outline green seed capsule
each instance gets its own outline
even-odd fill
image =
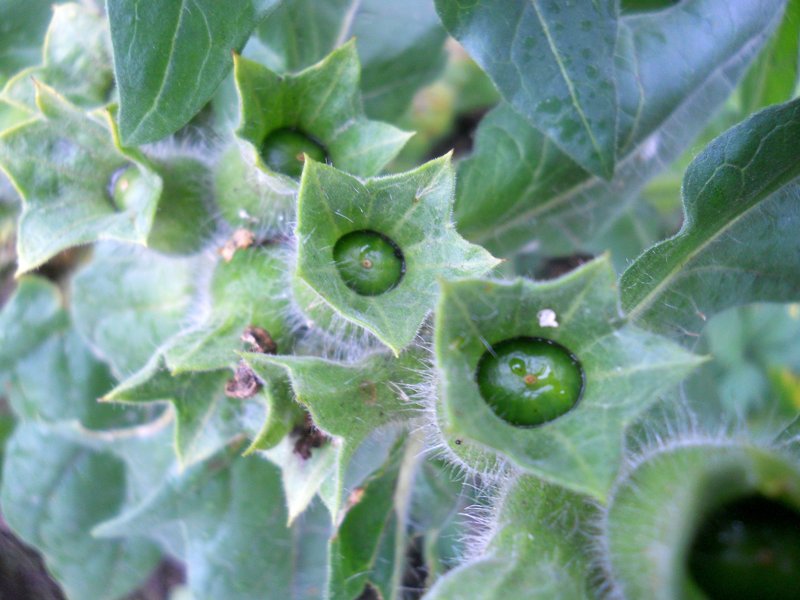
[[[290,129],[280,129],[270,133],[263,141],[261,149],[261,155],[266,165],[275,171],[298,179],[303,171],[304,153],[319,163],[327,160],[327,152],[322,145],[310,137],[298,131]]]
[[[130,208],[129,203],[131,195],[131,191],[140,177],[139,171],[134,165],[129,165],[118,170],[112,175],[110,185],[110,193],[114,204],[118,209],[123,210]]]
[[[800,597],[800,514],[784,505],[760,496],[751,496],[722,507],[705,520],[697,533],[689,555],[689,570],[694,580],[710,599],[742,600],[757,598],[761,600],[788,600]]]
[[[568,412],[579,400],[583,387],[583,371],[578,361],[568,350],[552,341],[539,338],[521,337],[507,340],[495,345],[491,351],[485,352],[478,363],[477,380],[481,395],[496,414],[511,424],[523,427],[536,426],[552,420]]]
[[[340,238],[334,246],[333,254],[335,263],[344,283],[355,292],[364,296],[373,296],[382,294],[394,288],[400,282],[405,270],[405,264],[402,252],[394,242],[385,236],[374,231],[364,230],[349,233]]]

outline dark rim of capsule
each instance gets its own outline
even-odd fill
[[[326,162],[328,157],[327,151],[324,145],[314,137],[300,130],[292,128],[281,128],[273,131],[266,135],[261,144],[260,153],[265,164],[273,170],[294,178],[299,178],[302,173],[305,154],[317,162]]]

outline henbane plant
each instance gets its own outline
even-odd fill
[[[796,598],[800,585],[800,35],[798,0],[574,0],[372,0],[100,1],[58,2],[8,0],[0,6],[0,355],[3,524],[21,541],[0,548],[0,596],[94,600],[132,598],[154,577],[167,599],[570,599]],[[32,546],[57,584],[35,592],[17,557]]]

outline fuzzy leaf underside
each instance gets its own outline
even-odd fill
[[[184,558],[188,567],[188,585],[194,598],[201,600],[247,600],[258,597],[310,600],[322,597],[327,573],[325,550],[329,531],[329,518],[320,502],[314,505],[290,529],[286,527],[286,510],[277,467],[257,457],[237,457],[242,448],[234,445],[186,470],[168,477],[152,495],[130,510],[94,530],[98,536],[138,535],[155,536],[164,528],[178,528],[184,540]]]
[[[498,263],[484,248],[468,243],[459,236],[450,219],[454,185],[454,172],[448,155],[407,173],[361,181],[331,167],[312,161],[307,162],[301,182],[296,233],[299,241],[296,274],[339,314],[349,321],[366,328],[397,354],[411,343],[437,299],[440,278],[482,275]],[[405,273],[393,289],[376,296],[359,295],[345,284],[333,259],[333,248],[342,235],[361,230],[372,230],[388,237],[401,249],[405,264]]]
[[[109,244],[101,244],[96,247],[91,260],[72,278],[70,308],[75,327],[99,355],[107,361],[119,377],[130,375],[144,366],[157,348],[181,327],[191,303],[194,287],[192,262],[188,260],[168,257],[142,248]]]
[[[617,103],[614,67],[614,53],[617,35],[618,19],[616,4],[613,0],[590,2],[562,3],[521,0],[504,0],[500,3],[482,0],[465,4],[456,0],[437,0],[436,5],[443,22],[452,35],[459,40],[490,76],[506,100],[534,126],[542,131],[572,159],[593,174],[610,179],[614,172],[616,159]]]
[[[138,417],[135,413],[116,409],[98,404],[97,399],[109,390],[113,383],[108,367],[97,359],[69,322],[69,318],[62,306],[62,298],[55,285],[38,277],[26,276],[20,280],[17,290],[0,313],[0,327],[3,352],[0,367],[6,378],[5,394],[17,419],[41,423],[80,422],[84,427],[101,428],[135,423]]]
[[[764,0],[754,3],[724,3],[719,0],[691,0],[657,13],[622,18],[616,63],[617,85],[620,98],[618,164],[614,178],[609,183],[584,171],[541,132],[530,125],[507,104],[502,104],[483,119],[477,131],[475,153],[460,164],[455,213],[460,232],[469,240],[483,245],[496,254],[505,256],[529,244],[550,255],[567,254],[584,249],[587,241],[606,231],[637,197],[643,184],[679,156],[719,105],[727,98],[775,26],[784,1]],[[686,55],[670,41],[677,39],[691,39],[694,51]]]
[[[151,228],[162,187],[161,179],[135,155],[121,152],[114,144],[112,135],[104,125],[80,111],[51,89],[40,83],[37,89],[37,102],[41,113],[33,119],[0,134],[0,164],[14,184],[23,199],[23,212],[19,219],[17,245],[18,273],[23,273],[38,266],[63,249],[104,239],[145,244]],[[129,202],[124,210],[117,209],[111,199],[109,189],[113,173],[130,164],[136,164],[141,176],[128,192]]]
[[[10,0],[0,5],[0,59],[0,85],[8,77],[25,67],[35,64],[41,57],[41,42],[45,35],[52,12],[52,7],[54,3],[50,0]]]
[[[61,439],[39,425],[27,423],[17,427],[6,449],[4,467],[4,483],[1,496],[4,517],[15,533],[42,553],[49,570],[55,575],[70,597],[114,600],[124,595],[141,583],[159,561],[160,553],[153,544],[142,540],[97,540],[90,533],[94,525],[114,515],[125,499],[124,468],[116,458]]]
[[[113,86],[113,71],[111,65],[111,50],[107,23],[103,16],[93,8],[75,3],[53,6],[53,16],[45,38],[42,61],[39,65],[30,67],[19,72],[7,82],[0,95],[3,100],[36,110],[34,80],[43,83],[55,89],[77,106],[96,107],[106,102]]]
[[[276,0],[234,0],[221,4],[212,0],[177,0],[158,4],[133,0],[108,0],[107,6],[114,52],[115,75],[120,95],[120,131],[124,145],[138,145],[159,140],[185,125],[208,101],[232,66],[231,52],[240,50],[261,18],[276,4]]]
[[[573,600],[596,598],[589,579],[590,558],[587,548],[592,543],[586,528],[597,512],[585,497],[529,476],[519,476],[498,501],[492,535],[480,557],[451,571],[438,581],[424,597],[429,600],[493,600],[500,595],[510,598],[529,598],[545,600],[558,597]]]
[[[797,183],[800,167],[796,154],[797,140],[800,135],[800,99],[768,108],[728,131],[712,142],[691,164],[684,177],[683,195],[686,218],[683,227],[674,237],[650,248],[629,267],[621,278],[623,307],[631,320],[653,329],[670,333],[678,337],[698,333],[706,319],[719,311],[734,305],[757,301],[792,301],[800,298],[800,240],[796,234],[800,225],[800,188]]]
[[[606,256],[552,282],[465,280],[446,284],[440,301],[435,324],[435,350],[440,377],[440,397],[437,404],[437,417],[446,441],[456,454],[473,444],[487,453],[506,458],[526,472],[578,491],[604,499],[622,459],[623,429],[663,391],[680,381],[702,360],[666,339],[623,322],[618,311],[615,275]],[[496,415],[481,396],[475,376],[478,361],[493,344],[518,337],[545,338],[559,343],[576,356],[586,376],[583,394],[577,405],[557,419],[532,428],[515,427]],[[546,308],[554,311],[558,327],[542,325],[538,313]]]
[[[244,51],[245,56],[261,61],[278,72],[298,71],[320,60],[337,46],[354,37],[357,41],[362,70],[360,85],[367,114],[373,119],[392,120],[400,116],[407,107],[416,91],[436,75],[444,63],[443,46],[445,35],[431,2],[424,0],[331,0],[322,4],[313,0],[285,0],[256,28],[256,34]]]

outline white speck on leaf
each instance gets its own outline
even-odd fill
[[[556,318],[556,313],[551,309],[543,309],[536,314],[538,318],[540,327],[558,327],[559,325]]]

